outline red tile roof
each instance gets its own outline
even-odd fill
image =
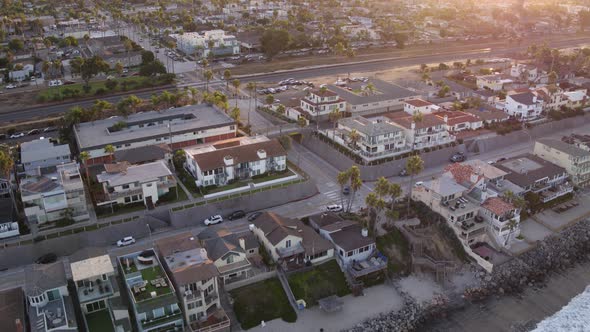
[[[433,104],[427,101],[420,99],[412,99],[405,101],[405,102],[413,106],[418,107],[423,107],[433,105]]]
[[[499,216],[501,216],[515,209],[515,207],[510,203],[499,197],[497,197],[487,198],[481,206]]]
[[[412,116],[402,112],[402,113],[406,115],[402,115],[398,112],[391,113],[387,113],[383,115],[388,117],[391,121],[405,128],[410,129],[413,121],[413,117]],[[434,127],[438,125],[443,125],[445,124],[443,120],[432,114],[422,114],[422,121],[416,123],[416,129],[422,129],[427,128]]]
[[[470,123],[483,121],[475,116],[471,114],[466,112],[456,111],[440,111],[433,114],[443,120],[446,115],[448,119],[446,124],[453,126],[457,124],[469,122]]]
[[[445,167],[444,172],[450,172],[456,182],[461,184],[468,183],[472,183],[471,176],[476,173],[472,166],[464,163],[453,163]],[[477,175],[477,180],[478,180],[484,175]]]

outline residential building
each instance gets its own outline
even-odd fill
[[[405,152],[409,150],[405,134],[403,128],[389,121],[389,119],[383,116],[370,118],[358,116],[338,120],[338,128],[333,131],[332,135],[328,132],[328,136],[341,145],[348,146],[362,157],[369,160],[385,157]],[[353,131],[359,134],[359,139],[356,143],[350,142],[350,133]]]
[[[563,95],[564,95],[566,100],[567,100],[567,104],[566,105],[571,108],[576,108],[583,107],[585,106],[588,99],[587,94],[587,90],[585,89],[581,89],[579,90],[564,92]]]
[[[500,197],[490,197],[483,202],[480,214],[490,226],[493,231],[491,232],[495,237],[496,243],[502,246],[509,246],[510,242],[520,235],[520,210],[504,199]]]
[[[204,231],[199,234],[199,238],[207,251],[208,257],[212,260],[219,272],[219,281],[224,284],[246,279],[252,276],[252,264],[249,259],[258,255],[259,244],[253,234],[248,232],[235,233],[225,229],[214,234]]]
[[[48,168],[54,167],[58,165],[71,162],[71,152],[68,144],[58,145],[54,144],[48,139],[42,137],[39,139],[21,143],[21,159],[26,175],[31,176],[39,176],[43,173],[46,173]]]
[[[454,133],[466,130],[475,130],[479,129],[483,127],[483,121],[481,118],[477,117],[472,114],[467,112],[457,111],[440,111],[433,114],[446,123],[448,132]]]
[[[274,261],[282,265],[286,268],[297,266],[302,266],[308,262],[312,264],[323,262],[334,257],[334,249],[331,243],[327,240],[323,238],[310,227],[298,220],[287,218],[271,212],[265,212],[251,223],[250,229]]]
[[[70,218],[76,221],[80,221],[89,219],[89,215],[87,209],[87,204],[84,187],[77,164],[72,162],[67,164],[57,165],[55,173],[45,174],[40,176],[30,177],[21,180],[20,187],[21,199],[24,206],[24,211],[28,221],[43,224],[49,222],[53,222],[65,218]]]
[[[34,65],[32,64],[26,64],[22,66],[22,69],[14,70],[10,71],[9,74],[9,80],[14,81],[20,82],[25,80],[29,78],[33,74],[34,70]]]
[[[25,294],[27,298],[27,311],[30,324],[31,332],[72,331],[78,331],[73,302],[67,287],[67,281],[64,266],[62,262],[59,261],[54,263],[41,265],[36,264],[29,266],[25,269]]]
[[[320,117],[324,118],[333,111],[344,112],[346,111],[346,102],[336,93],[327,89],[315,89],[309,91],[308,95],[300,100],[300,108],[315,118]]]
[[[167,110],[138,113],[131,115],[126,118],[116,117],[97,121],[78,124],[74,126],[74,133],[79,152],[87,151],[91,157],[87,160],[87,165],[100,164],[111,161],[111,156],[104,151],[105,146],[112,145],[116,151],[125,150],[147,146],[159,145],[165,143],[173,150],[188,146],[216,141],[236,137],[236,123],[227,114],[208,105],[191,105]]]
[[[534,148],[534,154],[539,157],[565,169],[569,175],[574,185],[580,187],[586,187],[590,182],[590,151],[556,139],[546,138],[536,140]]]
[[[6,197],[10,195],[11,187],[11,181],[4,176],[2,175],[0,175],[0,197]]]
[[[153,248],[117,257],[120,278],[124,278],[124,283],[135,319],[135,327],[138,332],[157,331],[184,331],[184,324],[182,314],[175,291]]]
[[[182,34],[172,34],[169,36],[175,40],[177,49],[187,55],[195,56],[201,58],[207,58],[211,52],[215,56],[232,55],[236,55],[240,53],[240,44],[235,36],[226,34],[226,32],[222,30],[210,30],[202,33],[192,32],[186,32]]]
[[[164,161],[157,161],[155,162],[138,165],[131,165],[127,163],[105,164],[105,171],[97,176],[97,181],[103,186],[104,199],[100,204],[127,204],[141,202],[148,208],[152,208],[158,202],[161,197],[169,193],[171,189],[175,188],[177,184],[176,180],[169,168],[166,165]]]
[[[421,149],[446,144],[455,141],[456,137],[450,134],[447,129],[447,125],[444,120],[433,114],[427,114],[423,115],[420,121],[416,121],[413,117],[404,112],[384,113],[385,117],[389,118],[389,121],[403,128],[406,140],[410,145],[414,144],[414,149]]]
[[[440,110],[440,107],[427,101],[420,99],[411,99],[404,102],[404,112],[410,115],[414,115],[418,113],[425,114],[430,114]]]
[[[76,288],[78,301],[81,307],[87,329],[90,332],[99,332],[104,331],[105,326],[109,326],[118,331],[131,331],[130,319],[127,308],[122,309],[118,306],[120,294],[114,268],[109,255],[102,255],[71,263],[72,279]]]
[[[166,144],[165,143],[161,144],[141,147],[125,150],[119,150],[114,153],[114,160],[117,162],[126,162],[133,165],[143,164],[157,161],[162,160],[166,161],[167,165],[171,165],[172,161],[172,156],[173,150]]]
[[[387,261],[384,256],[378,253],[376,248],[376,244],[373,238],[368,236],[368,230],[361,227],[357,222],[340,218],[337,214],[329,213],[321,213],[315,215],[309,216],[310,225],[324,238],[332,242],[335,248],[335,254],[338,264],[351,275],[356,278],[384,270],[387,266]]]
[[[213,261],[209,259],[207,251],[199,245],[199,240],[187,232],[158,240],[156,244],[160,256],[164,264],[164,268],[171,278],[176,290],[177,296],[180,300],[181,308],[190,331],[229,331],[230,322],[221,305],[218,281],[219,273]]]
[[[499,91],[506,90],[513,82],[513,80],[498,74],[489,75],[477,76],[476,80],[476,84],[479,89],[487,89],[498,92]]]
[[[13,200],[10,198],[0,198],[0,239],[12,237],[20,235],[18,221],[18,215],[15,210],[13,204]]]
[[[346,103],[347,111],[355,115],[362,115],[380,113],[398,110],[403,110],[405,100],[421,98],[419,94],[395,84],[376,79],[370,79],[365,82],[361,81],[348,82],[345,86],[328,85],[328,88],[338,94]]]
[[[541,158],[530,154],[525,154],[509,158],[501,162],[493,164],[494,166],[506,172],[504,179],[521,188],[520,194],[531,192],[538,194],[543,203],[573,192],[573,186],[568,180],[569,176],[565,169]]]
[[[23,332],[28,331],[27,326],[27,322],[25,308],[25,297],[22,288],[19,287],[0,291],[0,306],[1,310],[0,321],[0,331],[8,331]]]
[[[510,118],[509,115],[502,111],[491,107],[481,107],[477,109],[473,108],[469,109],[466,109],[464,112],[471,114],[482,120],[483,125],[489,125],[494,123],[506,121]]]
[[[507,95],[506,100],[504,107],[504,111],[509,115],[518,119],[521,121],[529,121],[534,120],[539,118],[543,109],[543,103],[536,95],[529,91],[528,92],[518,93]]]
[[[197,186],[209,186],[224,185],[233,180],[245,179],[272,172],[281,172],[287,170],[286,157],[286,152],[277,139],[269,139],[263,135],[254,137],[243,137],[222,141],[215,143],[192,148],[184,148],[187,168],[195,178]]]
[[[541,87],[531,91],[543,102],[543,111],[560,110],[562,106],[567,106],[568,100],[567,96],[563,92],[562,90],[557,87],[554,90],[547,87]]]
[[[523,64],[516,64],[511,67],[510,72],[510,76],[516,79],[527,82],[536,82],[540,78],[542,73],[539,71],[537,67],[531,65]]]

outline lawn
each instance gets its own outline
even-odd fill
[[[151,299],[150,292],[156,292],[157,296],[165,295],[166,294],[171,293],[171,289],[169,285],[166,287],[161,287],[157,288],[149,282],[159,277],[164,277],[165,275],[162,269],[158,266],[152,267],[141,270],[141,274],[144,281],[147,281],[147,285],[145,286],[146,290],[136,295],[135,295],[137,303],[138,302],[146,300]]]
[[[287,322],[296,322],[297,316],[289,302],[280,282],[277,278],[272,278],[267,280],[243,287],[230,291],[230,295],[234,300],[234,311],[243,329],[249,329],[259,325],[261,321],[270,321],[277,318],[281,318]]]
[[[138,211],[146,209],[144,204],[141,200],[141,202],[132,203],[128,204],[123,204],[113,205],[112,211],[109,205],[98,207],[97,206],[95,210],[98,218],[104,218]]]
[[[343,273],[335,260],[332,260],[328,262],[317,266],[310,271],[300,272],[289,275],[288,280],[296,300],[304,299],[308,307],[317,304],[318,300],[333,295],[341,297],[351,293]]]
[[[169,84],[169,80],[162,78],[157,78],[137,76],[133,76],[131,77],[124,77],[113,79],[118,83],[114,89],[110,90],[106,87],[106,81],[92,81],[89,83],[90,89],[87,93],[84,89],[84,83],[80,83],[50,87],[37,93],[37,100],[41,102],[52,101],[60,101],[65,99],[78,98],[93,96],[107,95],[111,93],[128,91]]]
[[[190,191],[193,196],[201,196],[201,193],[195,182],[195,178],[187,171],[182,167],[180,167],[176,166],[177,174],[178,179],[183,183],[186,188]]]
[[[172,186],[167,194],[160,196],[158,200],[157,205],[161,205],[168,204],[170,203],[183,201],[188,199],[188,197],[184,190],[180,187],[178,187],[178,199],[176,194],[177,188],[173,187]]]
[[[106,309],[86,314],[85,317],[89,332],[114,332],[114,328],[108,309]]]
[[[211,194],[220,192],[233,189],[244,187],[248,187],[248,183],[244,182],[237,181],[230,184],[223,186],[215,186],[204,188],[203,187],[203,192],[206,194]]]

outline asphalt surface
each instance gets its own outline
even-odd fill
[[[509,55],[526,49],[528,45],[493,49],[483,48],[479,44],[476,49],[471,51],[461,51],[449,54],[428,54],[407,58],[393,58],[362,63],[344,64],[318,68],[304,68],[273,73],[249,75],[238,77],[243,83],[252,81],[265,82],[275,82],[286,78],[307,79],[320,76],[339,75],[355,72],[369,72],[390,69],[397,67],[411,66],[423,63],[437,63],[469,58],[474,59],[478,58],[505,57]],[[44,117],[55,116],[66,111],[73,106],[87,107],[93,104],[94,100],[76,101],[54,105],[34,107],[22,110],[0,113],[0,123],[27,120]],[[549,43],[550,47],[561,48],[575,47],[590,43],[590,38],[585,37],[575,40],[558,41]],[[135,94],[141,98],[149,98],[152,94],[167,90],[163,88],[147,92],[134,93],[130,92],[126,95]],[[95,98],[115,103],[127,95]],[[200,87],[204,85],[203,81],[177,85],[181,87],[190,86]],[[225,83],[222,80],[210,81],[210,85]]]

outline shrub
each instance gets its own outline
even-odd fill
[[[95,92],[95,95],[102,95],[106,94],[107,90],[106,92],[106,89],[105,89],[101,87],[102,88],[98,88]]]

